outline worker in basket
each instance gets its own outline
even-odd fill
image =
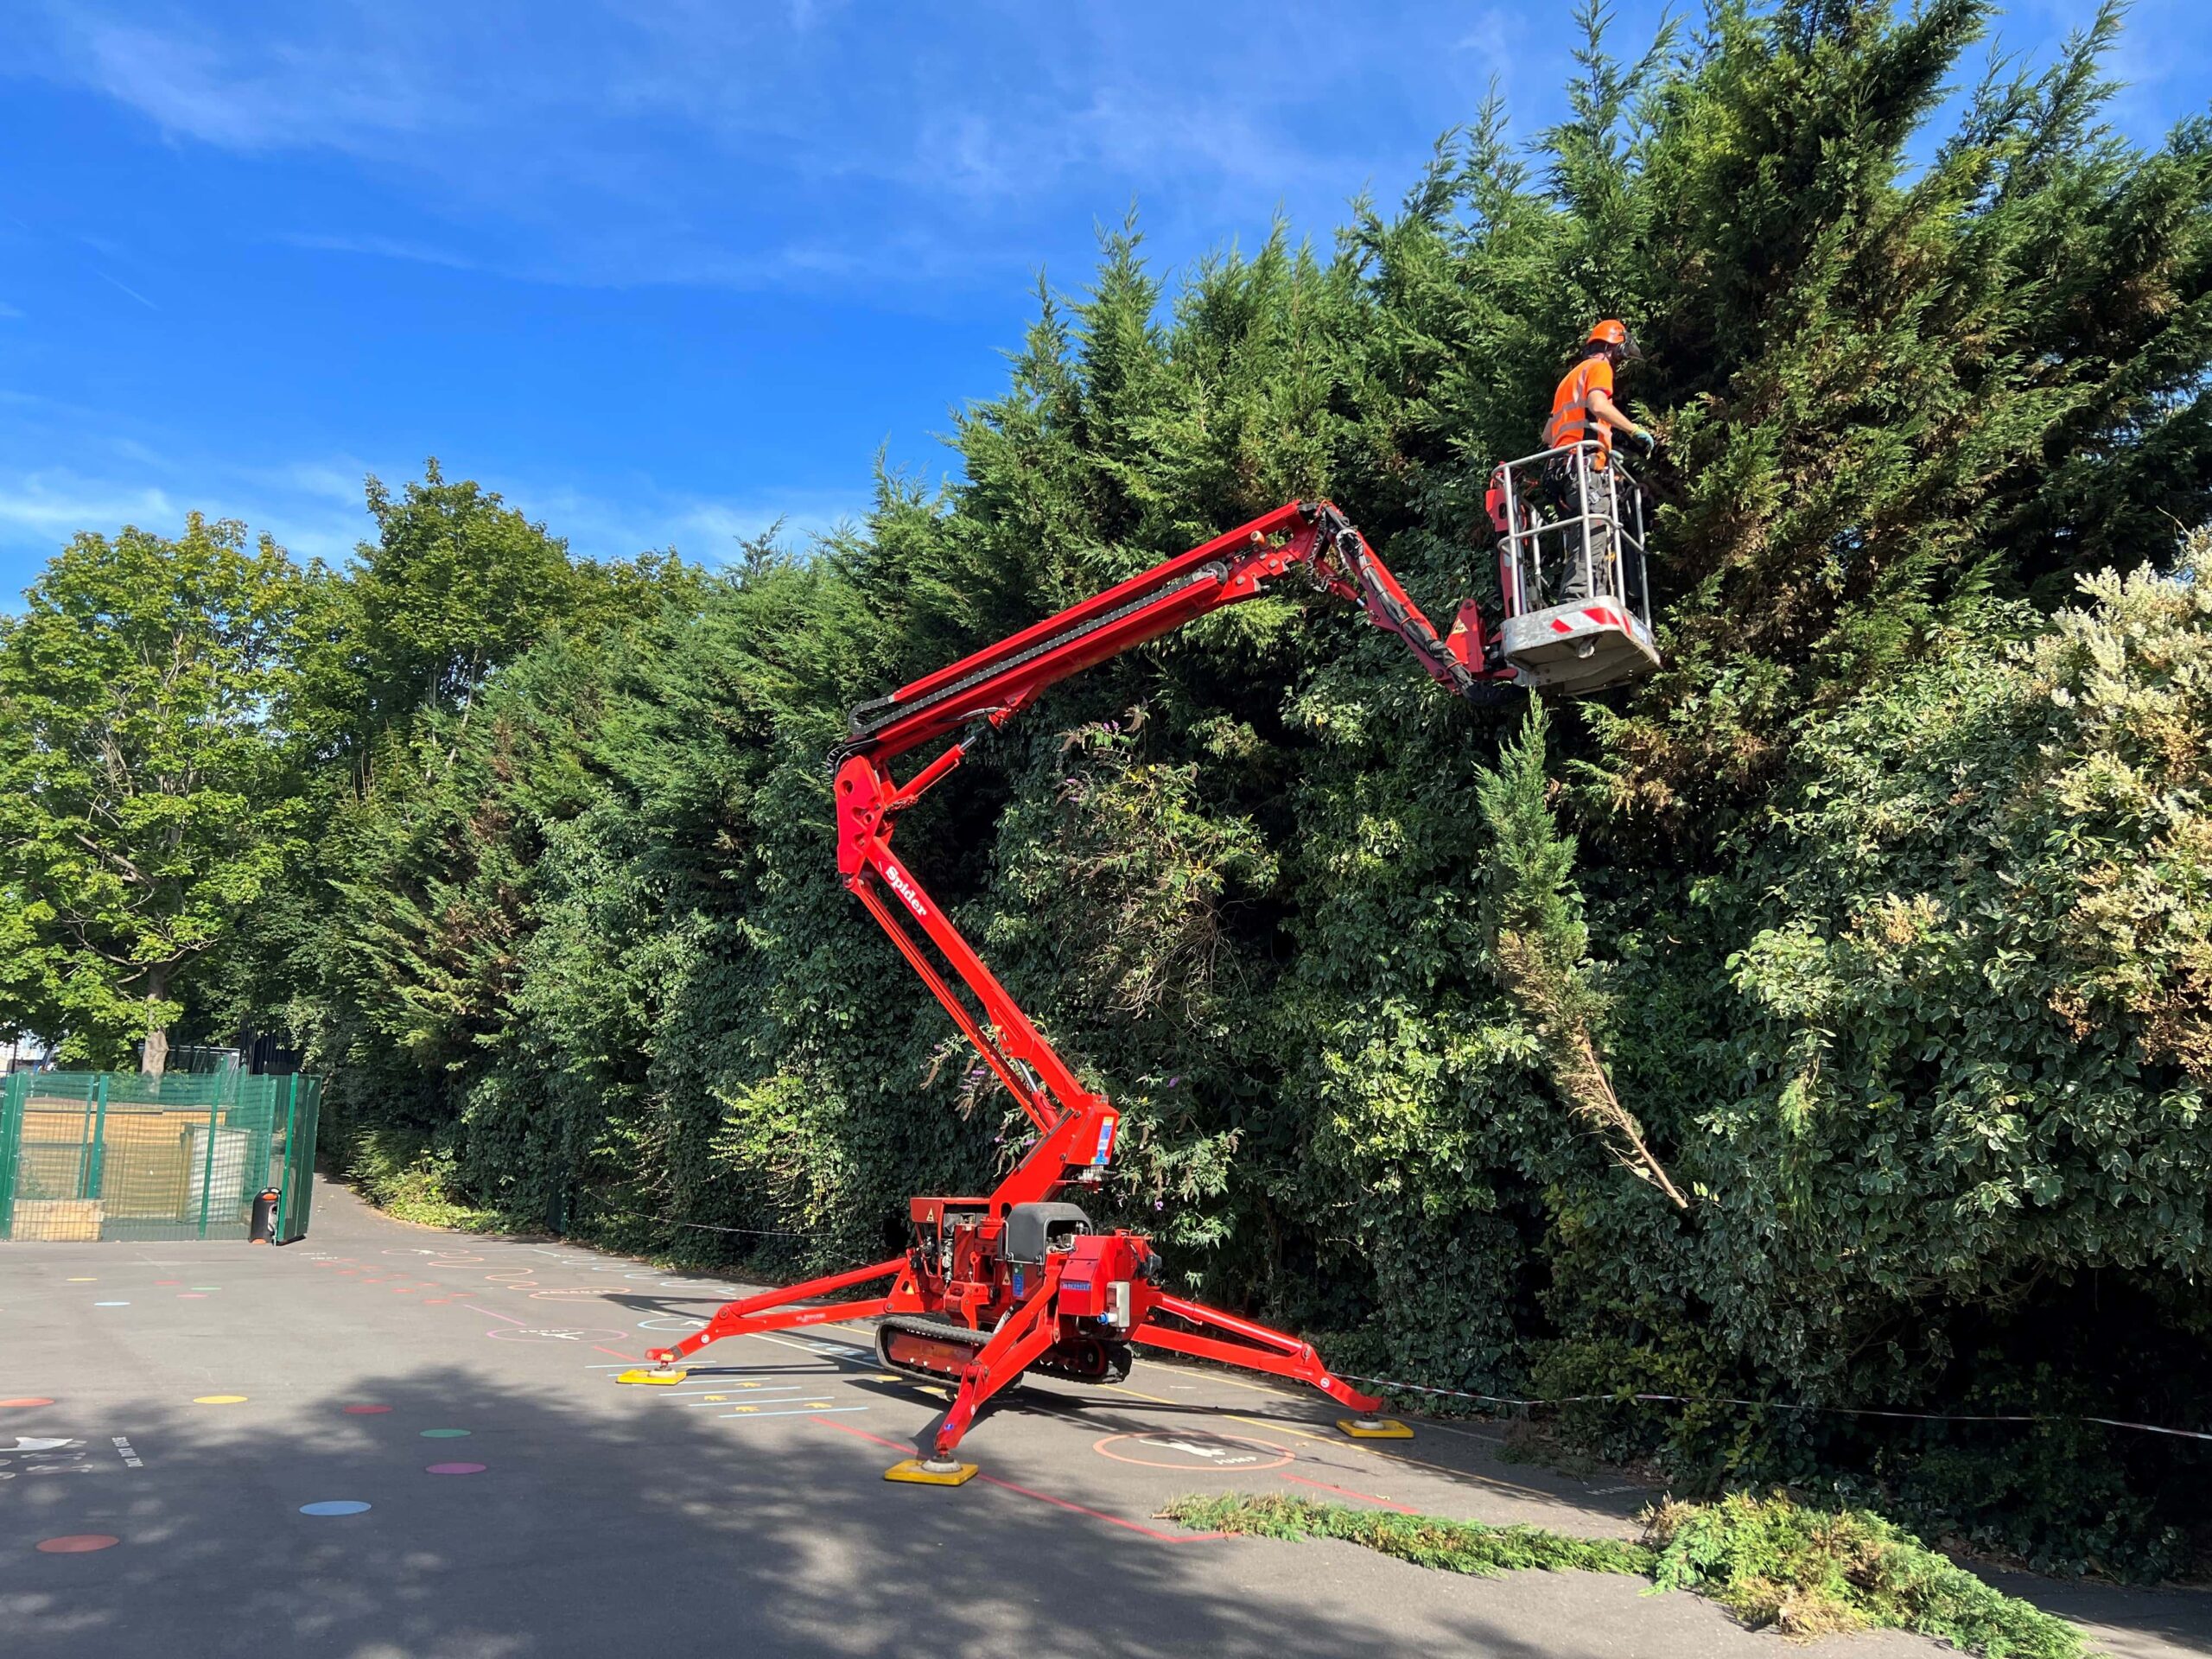
[[[1594,570],[1600,590],[1618,592],[1618,577],[1607,578],[1617,559],[1615,529],[1605,484],[1616,432],[1643,460],[1656,453],[1657,437],[1623,413],[1612,399],[1617,376],[1625,362],[1643,356],[1625,325],[1617,319],[1605,319],[1588,331],[1580,358],[1560,382],[1541,434],[1541,448],[1568,450],[1546,461],[1539,487],[1556,521],[1573,524],[1588,517],[1587,566],[1584,559],[1585,543],[1579,530],[1568,530],[1559,541],[1559,556],[1544,559],[1553,593],[1541,597],[1543,605],[1568,603],[1591,597],[1590,576]],[[1572,446],[1594,443],[1580,463]]]

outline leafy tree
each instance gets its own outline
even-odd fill
[[[323,751],[349,755],[360,779],[377,740],[420,714],[468,710],[486,679],[537,640],[564,629],[583,639],[658,603],[667,582],[686,579],[685,568],[671,554],[602,564],[570,559],[565,544],[472,480],[448,481],[433,457],[421,482],[408,484],[397,497],[372,476],[365,494],[378,537],[358,548],[356,569],[321,575],[306,619],[312,641],[302,656],[298,719],[304,734]]]
[[[65,1057],[107,1063],[143,1039],[144,1071],[161,1075],[184,978],[232,938],[241,916],[283,879],[302,825],[272,714],[290,684],[287,646],[303,591],[300,572],[267,537],[249,550],[242,526],[191,517],[176,541],[130,527],[113,537],[79,534],[28,590],[24,613],[0,626],[0,889],[14,899],[0,978],[15,994],[9,1024],[61,1037]]]

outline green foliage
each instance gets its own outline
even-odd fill
[[[1185,1497],[1169,1503],[1161,1515],[1190,1529],[1288,1539],[1328,1538],[1357,1544],[1416,1565],[1479,1576],[1494,1576],[1516,1570],[1570,1570],[1649,1576],[1655,1556],[1644,1548],[1612,1539],[1573,1537],[1522,1523],[1502,1528],[1478,1522],[1354,1509],[1350,1506],[1273,1495]]]
[[[456,1184],[453,1154],[410,1142],[389,1129],[370,1128],[353,1138],[338,1165],[344,1178],[377,1205],[401,1220],[438,1228],[467,1231],[493,1230],[500,1226],[503,1217],[458,1201],[451,1195]]]
[[[0,937],[0,1027],[55,1033],[67,1058],[112,1066],[143,1039],[145,1068],[159,1074],[187,976],[232,939],[243,916],[283,882],[301,847],[305,817],[294,798],[272,712],[291,683],[289,633],[301,601],[301,574],[267,537],[249,550],[242,527],[191,516],[180,540],[129,527],[113,538],[80,534],[26,593],[26,611],[0,626],[0,887],[11,916]]]
[[[1802,1507],[1781,1493],[1764,1498],[1737,1492],[1709,1505],[1664,1503],[1646,1512],[1644,1543],[1656,1554],[1651,1573],[1657,1588],[1694,1590],[1721,1601],[1748,1624],[1803,1638],[1866,1629],[1906,1629],[1989,1659],[2075,1659],[2088,1651],[2081,1633],[2068,1623],[1994,1589],[1878,1516],[1864,1510],[1827,1511]]]
[[[1548,804],[1543,706],[1535,702],[1518,737],[1501,746],[1499,768],[1479,778],[1474,794],[1478,811],[1492,840],[1484,899],[1492,973],[1535,1027],[1554,1084],[1575,1116],[1605,1141],[1615,1162],[1666,1194],[1679,1210],[1688,1205],[1647,1146],[1640,1123],[1620,1103],[1600,1052],[1599,1033],[1608,1010],[1606,998],[1593,986],[1580,895],[1571,884],[1575,843],[1558,832]]]

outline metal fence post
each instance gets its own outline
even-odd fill
[[[105,1145],[105,1128],[109,1102],[109,1077],[105,1072],[98,1076],[95,1090],[96,1103],[92,1124],[92,1143],[84,1167],[80,1198],[87,1200],[101,1198],[104,1179]]]
[[[296,1153],[296,1126],[299,1091],[299,1073],[294,1072],[289,1078],[284,1144],[283,1166],[278,1185],[279,1195],[274,1237],[276,1243],[283,1243],[288,1238],[286,1227],[290,1211],[293,1164]]]
[[[203,1161],[201,1200],[198,1224],[198,1237],[206,1239],[211,1200],[215,1147],[220,1107],[219,1101],[210,1101],[207,1147]]]

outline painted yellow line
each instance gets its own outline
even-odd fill
[[[1103,1385],[1103,1390],[1128,1395],[1156,1403],[1181,1406],[1191,1403],[1170,1399],[1120,1384],[1116,1385]]]

